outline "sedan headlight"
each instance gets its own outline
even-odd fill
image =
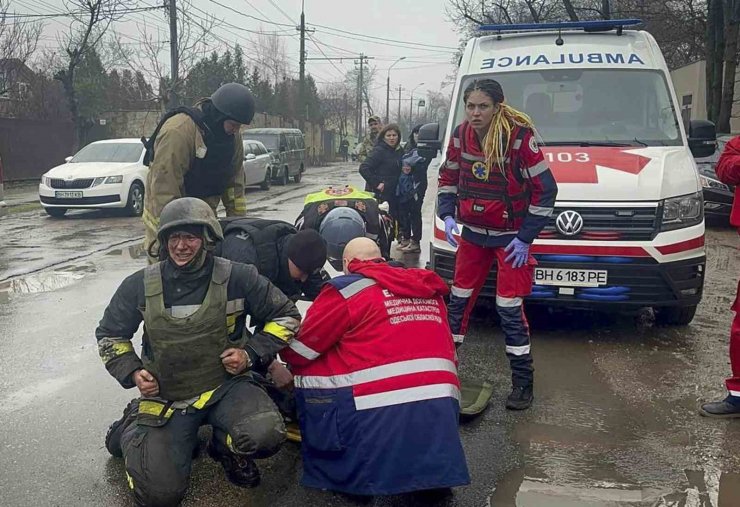
[[[51,178],[44,174],[41,179],[42,181],[42,185],[49,187],[51,187],[50,180]]]
[[[723,190],[729,192],[731,191],[729,186],[717,180],[707,176],[699,175],[700,181],[703,188]]]
[[[91,185],[92,188],[101,184],[105,181],[106,178],[104,177],[95,177]]]
[[[118,184],[122,183],[123,179],[123,175],[117,175],[115,176],[110,176],[106,178],[104,183],[107,184]]]
[[[667,231],[679,229],[692,226],[701,223],[703,219],[703,199],[701,191],[696,193],[668,199],[663,201],[662,231]]]

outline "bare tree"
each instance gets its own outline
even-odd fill
[[[730,120],[734,103],[734,91],[738,58],[738,37],[740,25],[740,2],[734,1],[725,1],[723,6],[724,8],[724,25],[725,43],[723,59],[724,59],[724,76],[722,85],[721,100],[718,117],[717,128],[718,132],[725,132],[729,133],[731,130]]]
[[[352,95],[348,93],[346,86],[343,82],[335,82],[327,85],[319,91],[320,105],[321,112],[325,119],[325,124],[329,127],[336,127],[339,131],[341,140],[348,137],[349,125],[356,113],[356,103],[352,99]]]
[[[70,0],[65,2],[65,7],[70,17],[73,21],[69,32],[65,37],[62,44],[65,57],[63,67],[54,74],[54,78],[62,83],[67,101],[69,110],[77,132],[77,143],[83,138],[83,133],[87,127],[85,119],[80,116],[77,92],[75,86],[75,74],[77,69],[86,57],[95,50],[113,22],[121,17],[120,8],[125,0]]]
[[[282,80],[288,75],[289,65],[285,42],[278,34],[261,31],[256,37],[251,40],[251,46],[252,52],[249,59],[253,62],[263,76],[271,76],[274,80],[273,86],[277,87]]]
[[[26,64],[29,59],[37,49],[38,43],[43,27],[42,23],[12,20],[8,17],[9,5],[9,0],[0,0],[0,60],[4,63],[12,61],[14,70]],[[14,83],[15,79],[0,80],[0,95],[4,95],[9,92],[9,87]]]
[[[184,81],[197,62],[208,54],[214,28],[219,25],[213,16],[192,17],[188,14],[192,9],[192,0],[182,0],[178,8],[178,76],[174,82],[171,78],[169,31],[162,28],[158,25],[145,23],[138,24],[140,46],[134,48],[127,45],[120,34],[116,34],[115,39],[116,55],[134,72],[141,71],[150,81],[158,84],[157,100],[161,108],[165,107],[171,92],[180,95]]]

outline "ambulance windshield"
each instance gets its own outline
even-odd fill
[[[463,90],[474,78],[493,78],[501,84],[508,104],[530,115],[537,130],[547,145],[581,145],[674,146],[682,144],[678,122],[665,78],[660,72],[647,70],[591,69],[564,69],[555,70],[510,72],[468,77],[463,82]],[[464,120],[464,108],[461,100],[456,113],[456,125]]]

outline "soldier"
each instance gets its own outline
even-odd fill
[[[214,211],[222,200],[228,216],[243,216],[246,211],[246,201],[244,196],[243,157],[243,146],[239,133],[241,126],[249,124],[252,120],[255,108],[253,96],[245,86],[235,83],[222,85],[210,98],[201,99],[192,107],[181,107],[167,113],[162,119],[151,136],[145,143],[146,149],[145,164],[150,166],[147,181],[143,219],[145,226],[145,247],[151,263],[156,261],[158,248],[156,242],[160,213],[169,202],[183,196],[196,197],[206,201]]]
[[[381,122],[380,117],[373,115],[368,118],[368,123],[369,131],[363,140],[358,153],[358,160],[362,163],[371,151],[377,142],[378,134],[383,128],[383,124]]]
[[[242,487],[256,487],[260,481],[259,470],[252,459],[273,456],[285,439],[285,425],[277,408],[262,388],[252,378],[250,368],[263,368],[274,360],[276,353],[288,344],[299,327],[300,314],[289,299],[257,272],[255,267],[232,262],[212,254],[215,240],[223,240],[222,230],[211,208],[197,198],[180,198],[166,205],[162,211],[158,233],[160,261],[127,277],[113,296],[96,331],[99,351],[107,370],[125,388],[138,387],[141,397],[128,405],[122,418],[112,425],[106,438],[106,446],[113,456],[124,456],[126,471],[138,505],[178,505],[185,494],[189,481],[193,453],[198,445],[198,428],[202,423],[213,426],[213,438],[208,450],[211,457],[221,462],[230,481]],[[247,314],[265,323],[261,330],[248,339],[244,328]],[[131,339],[144,321],[141,358],[135,353]]]

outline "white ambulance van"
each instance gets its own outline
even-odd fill
[[[507,103],[531,116],[540,137],[540,146],[560,187],[554,215],[530,250],[538,260],[531,302],[593,308],[618,306],[622,309],[653,307],[659,324],[686,325],[692,320],[702,296],[705,268],[705,235],[702,189],[693,156],[706,156],[714,151],[715,131],[711,122],[692,121],[687,134],[679,116],[680,111],[667,66],[656,41],[648,32],[624,28],[640,23],[637,19],[526,25],[485,26],[486,34],[469,41],[461,59],[444,141],[440,144],[438,124],[425,124],[420,133],[420,150],[428,156],[439,148],[444,153],[453,128],[464,120],[463,90],[476,78],[493,78],[502,85]],[[435,216],[430,267],[449,282],[453,276],[455,251],[445,240],[444,223]],[[480,296],[495,296],[495,265]]]

